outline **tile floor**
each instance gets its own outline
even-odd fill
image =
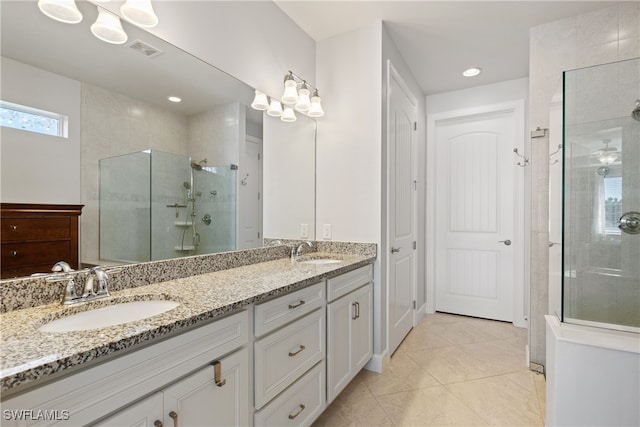
[[[363,370],[358,375],[315,422],[314,427],[333,426],[543,426],[545,410],[545,378],[530,371],[526,365],[525,347],[527,339],[527,331],[507,323],[440,313],[425,316],[409,334],[392,357],[388,367],[382,375]]]

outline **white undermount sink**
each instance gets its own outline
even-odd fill
[[[298,261],[302,264],[321,265],[329,264],[333,264],[342,262],[342,260],[326,258],[317,258],[313,259],[305,259]]]
[[[38,329],[42,332],[69,332],[82,331],[101,328],[123,324],[152,317],[176,308],[180,303],[168,300],[147,300],[143,301],[125,302],[107,306],[70,315],[48,322]]]

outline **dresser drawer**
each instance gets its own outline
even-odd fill
[[[308,287],[285,295],[278,298],[255,306],[255,336],[259,337],[268,333],[278,328],[319,308],[323,305],[325,297],[324,283],[319,283]]]
[[[325,365],[323,360],[305,374],[288,389],[254,415],[254,426],[270,426],[279,427],[308,426],[323,412],[325,404]]]
[[[270,400],[285,389],[316,363],[324,359],[325,351],[325,310],[317,310],[291,324],[255,342],[254,346],[255,380],[255,404],[257,409],[262,407]]]
[[[371,264],[333,278],[327,280],[327,300],[332,301],[372,281],[373,279],[373,268]]]
[[[68,241],[53,241],[51,242],[21,243],[6,243],[1,246],[1,260],[3,269],[10,268],[33,265],[49,265],[49,268],[58,261],[70,259],[71,251],[71,243]]]
[[[68,239],[71,237],[70,230],[70,218],[3,218],[1,221],[1,236],[3,243],[9,242],[44,241],[51,240]]]

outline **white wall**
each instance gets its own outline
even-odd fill
[[[640,56],[640,2],[623,2],[616,5],[589,13],[534,27],[530,32],[530,71],[529,75],[530,111],[530,128],[549,128],[549,103],[561,79],[563,71],[627,59]],[[548,204],[549,182],[549,138],[534,139],[531,146],[532,187],[531,198],[531,279],[530,340],[530,361],[541,365],[545,365],[545,326],[544,315],[549,313],[548,286],[549,257],[548,252],[548,232],[549,208]]]
[[[2,100],[68,116],[69,120],[68,138],[56,137],[2,127],[0,131],[1,185],[1,202],[28,203],[81,204],[80,183],[80,150],[81,84],[77,81],[8,59],[3,57],[0,62],[1,73]]]

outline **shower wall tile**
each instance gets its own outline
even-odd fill
[[[614,6],[602,9],[580,15],[576,17],[577,43],[578,48],[593,46],[618,41],[618,6]]]
[[[640,57],[640,41],[637,37],[635,38],[624,39],[619,41],[618,52],[618,60],[625,60]]]
[[[619,13],[618,17],[619,29],[619,37],[621,40],[626,39],[638,39],[640,36],[640,2],[624,2],[618,6]]]

